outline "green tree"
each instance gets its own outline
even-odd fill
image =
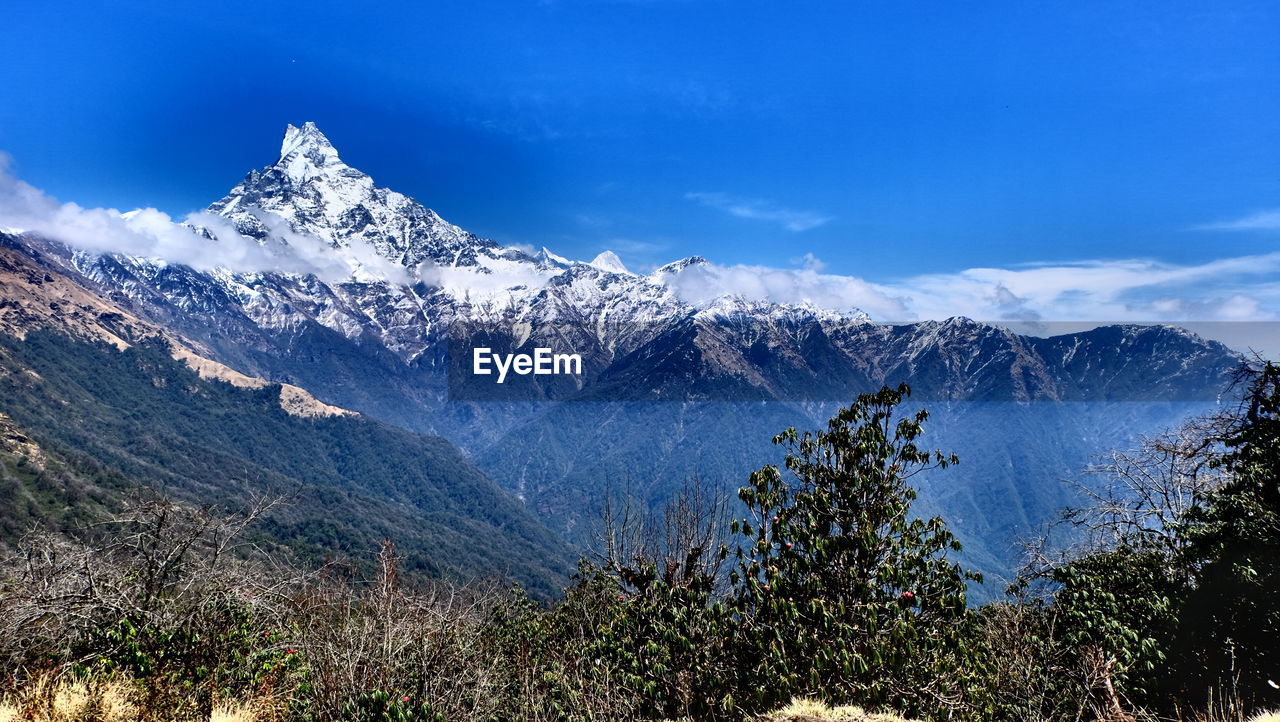
[[[739,660],[747,672],[741,684],[757,706],[769,706],[798,695],[815,695],[829,700],[892,707],[909,714],[934,713],[964,705],[975,673],[967,663],[966,647],[972,618],[966,607],[966,581],[981,580],[947,558],[962,548],[940,518],[920,519],[910,512],[916,493],[908,481],[918,473],[956,463],[956,458],[917,446],[928,413],[923,410],[896,420],[895,412],[910,390],[906,385],[863,395],[829,421],[825,431],[799,433],[792,427],[773,440],[787,449],[784,473],[772,465],[753,473],[740,494],[749,516],[733,522],[733,530],[747,538],[732,576],[739,624]]]
[[[1201,707],[1213,698],[1239,699],[1247,707],[1274,707],[1280,700],[1273,683],[1280,674],[1280,500],[1280,367],[1267,363],[1240,373],[1247,387],[1239,413],[1226,412],[1192,422],[1180,432],[1161,437],[1137,456],[1128,456],[1109,472],[1122,481],[1121,493],[1099,496],[1097,509],[1070,510],[1067,519],[1104,537],[1093,549],[1034,573],[1051,583],[1052,614],[1057,620],[1053,643],[1070,652],[1076,673],[1061,681],[1061,696],[1078,698],[1097,715],[1118,716],[1128,707],[1173,712],[1180,705]]]
[[[1227,472],[1227,482],[1208,496],[1205,504],[1191,514],[1186,533],[1191,543],[1189,551],[1198,570],[1197,582],[1181,613],[1183,623],[1178,642],[1191,691],[1231,685],[1247,705],[1274,705],[1280,701],[1273,684],[1280,681],[1280,366],[1269,362],[1246,373],[1247,391],[1238,421],[1221,439],[1225,449],[1218,462]]]
[[[1066,696],[1078,700],[1081,710],[1087,709],[1101,719],[1124,719],[1127,707],[1156,699],[1155,691],[1172,630],[1177,621],[1175,601],[1185,593],[1186,581],[1169,575],[1170,563],[1161,549],[1123,544],[1113,549],[1089,554],[1052,569],[1051,580],[1059,586],[1054,598],[1059,621],[1058,636],[1076,658],[1075,674],[1059,681]]]

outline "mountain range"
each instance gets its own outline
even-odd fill
[[[446,463],[466,470],[468,484],[451,487],[453,496],[493,483],[518,500],[519,533],[501,532],[538,546],[519,563],[536,565],[543,580],[554,565],[547,527],[562,538],[562,552],[589,542],[606,489],[658,505],[694,475],[729,493],[753,469],[778,459],[768,439],[784,428],[818,426],[841,402],[885,384],[910,383],[917,403],[932,409],[931,443],[962,456],[958,469],[921,480],[923,509],[947,516],[966,545],[969,562],[992,575],[1007,575],[1016,563],[1014,541],[1035,531],[1076,497],[1072,481],[1092,455],[1217,404],[1240,357],[1224,346],[1171,326],[1116,325],[1048,338],[964,319],[879,324],[858,310],[772,303],[706,293],[709,262],[697,255],[642,273],[632,272],[610,251],[585,262],[480,238],[346,164],[314,123],[288,127],[276,163],[255,171],[179,229],[227,258],[205,269],[157,258],[83,250],[46,231],[0,233],[9,274],[28,281],[0,286],[0,331],[20,340],[37,328],[69,334],[83,342],[133,348],[138,337],[165,338],[172,356],[209,377],[240,380],[239,388],[277,388],[321,423],[366,424],[461,449]],[[582,354],[582,375],[529,378],[501,389],[466,374],[465,351],[479,341],[509,350],[545,347]],[[457,482],[406,475],[395,492],[335,473],[330,485],[347,484],[385,503],[414,484]],[[248,243],[268,260],[249,267],[234,260]],[[24,434],[37,434],[0,403]],[[16,362],[12,374],[36,367]]]

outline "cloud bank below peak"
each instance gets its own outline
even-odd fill
[[[123,212],[108,208],[85,208],[73,202],[62,202],[9,173],[5,163],[0,163],[0,227],[37,233],[84,251],[95,253],[115,253],[185,265],[204,272],[221,268],[244,273],[269,272],[311,274],[328,281],[340,281],[365,276],[406,282],[410,279],[405,269],[380,258],[371,247],[350,247],[337,252],[319,238],[294,232],[282,220],[263,213],[261,219],[284,244],[268,246],[239,234],[227,219],[205,212],[192,213],[181,222],[152,207]],[[215,238],[208,237],[196,229],[207,229]]]

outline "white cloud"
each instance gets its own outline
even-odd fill
[[[1038,264],[1009,269],[995,268],[966,269],[957,273],[928,274],[905,279],[895,284],[910,296],[913,310],[922,317],[938,317],[960,313],[986,319],[1010,318],[1010,302],[1024,319],[1034,313],[1040,318],[1058,320],[1189,320],[1188,313],[1198,317],[1224,320],[1240,316],[1241,298],[1250,297],[1249,288],[1259,283],[1257,277],[1280,272],[1280,253],[1268,254],[1220,259],[1201,264],[1181,265],[1143,259],[1097,260],[1060,264]],[[1257,314],[1268,314],[1259,306]]]
[[[811,270],[817,272],[821,272],[826,268],[827,264],[818,258],[811,252],[806,252],[803,256],[790,259],[790,262],[807,270]]]
[[[1280,209],[1271,209],[1257,212],[1240,218],[1200,225],[1192,229],[1196,230],[1241,231],[1264,230],[1280,230]]]
[[[1034,321],[1234,321],[1275,319],[1280,308],[1280,252],[1220,259],[1201,264],[1179,265],[1144,259],[1094,260],[1060,264],[1035,264],[1012,268],[973,268],[951,273],[924,274],[886,282],[873,282],[858,277],[823,273],[821,261],[808,255],[801,269],[783,269],[760,266],[706,264],[692,267],[666,279],[678,296],[692,303],[702,303],[721,295],[736,295],[752,300],[785,303],[808,303],[839,310],[860,309],[885,322],[965,316],[981,320]]]
[[[700,306],[724,295],[736,295],[750,300],[780,303],[805,303],[841,311],[862,310],[882,318],[904,318],[910,313],[906,299],[896,295],[893,290],[855,277],[824,274],[813,268],[783,269],[752,265],[722,265],[708,263],[691,266],[676,274],[664,274],[663,279],[682,300]]]
[[[684,197],[701,205],[720,210],[736,217],[777,223],[788,231],[799,232],[816,228],[830,221],[830,217],[807,211],[789,209],[775,204],[769,201],[737,198],[720,192],[687,192]]]
[[[537,289],[546,284],[549,276],[548,272],[540,272],[527,263],[491,261],[485,270],[475,267],[441,266],[427,260],[414,269],[415,275],[425,284],[442,289],[458,297],[467,297],[475,301],[505,300],[511,297],[513,289],[522,288]]]

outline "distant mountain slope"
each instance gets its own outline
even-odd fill
[[[5,308],[0,310],[0,436],[4,441],[4,482],[12,489],[1,527],[8,536],[21,532],[21,520],[44,519],[56,524],[84,521],[94,508],[107,508],[135,485],[144,485],[193,503],[238,504],[255,494],[284,494],[292,501],[267,519],[269,537],[315,560],[328,556],[369,557],[381,538],[396,539],[411,572],[462,579],[508,575],[542,596],[554,595],[572,563],[567,546],[444,439],[416,434],[328,406],[323,414],[291,397],[290,387],[236,379],[240,385],[201,378],[192,365],[208,373],[210,363],[183,349],[175,359],[174,341],[153,327],[6,249],[0,249],[0,291],[5,291]],[[44,319],[37,310],[57,305],[55,315]],[[214,363],[217,377],[235,373]]]

